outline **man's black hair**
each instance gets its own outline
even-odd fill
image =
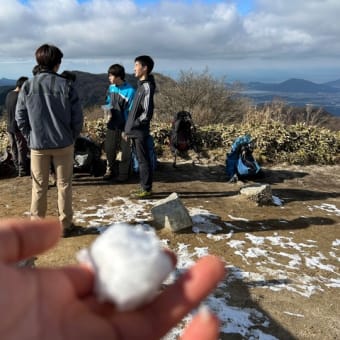
[[[26,80],[28,80],[28,77],[23,76],[19,78],[18,79],[16,82],[16,87],[18,87],[20,89]]]
[[[110,74],[116,77],[119,77],[123,80],[125,80],[125,70],[123,66],[119,64],[114,64],[110,66],[108,70],[108,75],[110,75]]]
[[[154,62],[152,58],[150,56],[146,55],[142,55],[135,58],[135,62],[139,62],[142,66],[146,66],[148,74],[150,74],[152,71],[154,66]]]
[[[63,54],[59,48],[53,45],[43,44],[36,50],[35,54],[36,60],[41,69],[46,70],[53,70],[53,68],[57,65],[61,64],[61,61],[63,57]]]

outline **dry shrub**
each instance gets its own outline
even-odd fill
[[[268,122],[262,121],[238,124],[214,124],[197,127],[196,138],[197,142],[204,153],[214,155],[213,159],[224,163],[226,155],[235,139],[236,138],[245,134],[250,134],[256,141],[257,146],[254,153],[255,157],[262,165],[267,164],[276,164],[285,162],[289,164],[339,164],[340,160],[340,131],[332,131],[328,129],[316,126],[308,126],[305,124],[286,125],[273,120]],[[171,124],[165,122],[161,123],[153,122],[152,127],[152,134],[154,138],[157,152],[158,155],[169,154],[169,139]],[[95,120],[85,119],[84,128],[82,134],[90,137],[99,144],[102,144],[105,137],[105,124],[102,118]],[[1,119],[0,124],[0,151],[4,151],[8,145],[8,139],[6,129],[7,125],[5,121]]]
[[[94,105],[90,107],[86,107],[83,109],[84,115],[89,121],[91,121],[96,120],[104,117],[104,113],[100,106],[98,105]]]
[[[1,154],[6,150],[9,145],[9,142],[7,130],[7,121],[3,116],[0,121],[0,154]]]

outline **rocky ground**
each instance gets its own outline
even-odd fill
[[[340,254],[340,166],[277,166],[264,169],[266,176],[259,182],[270,184],[274,195],[283,205],[258,206],[238,193],[244,182],[233,184],[225,182],[224,163],[211,164],[207,162],[195,166],[181,159],[177,169],[173,168],[170,161],[161,160],[160,167],[155,174],[153,198],[141,201],[129,199],[129,193],[137,184],[137,179],[132,179],[127,184],[109,184],[98,178],[78,174],[74,179],[74,200],[75,222],[85,227],[91,226],[97,230],[118,221],[133,223],[142,223],[153,226],[150,210],[154,202],[176,191],[192,217],[194,227],[175,234],[163,229],[157,230],[159,236],[179,257],[179,269],[183,269],[194,259],[207,253],[215,254],[224,258],[229,275],[206,302],[221,318],[221,339],[340,339],[340,272],[339,268]],[[31,184],[29,177],[0,179],[0,216],[28,216]],[[36,266],[57,266],[75,262],[75,255],[78,250],[89,245],[97,237],[91,233],[78,236],[61,239],[57,247],[37,258]],[[49,215],[56,216],[56,187],[49,189]],[[167,339],[175,339],[178,328],[168,335]]]

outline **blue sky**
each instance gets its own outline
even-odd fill
[[[252,9],[253,1],[254,0],[236,0],[238,1],[234,1],[240,14],[243,15],[247,14]],[[161,1],[155,0],[136,0],[135,3],[139,6],[151,5],[159,3]],[[200,2],[204,4],[213,5],[217,5],[215,4],[222,2],[218,0],[201,0]],[[192,0],[191,0],[180,1],[187,4],[192,5],[198,1]],[[78,0],[78,3],[84,3],[89,2],[89,0]],[[22,2],[27,4],[27,0],[23,0]]]
[[[4,77],[13,79],[21,75],[29,75],[34,64],[34,51],[40,45],[47,42],[57,45],[65,53],[61,69],[81,70],[96,73],[105,73],[109,65],[117,62],[123,64],[128,72],[132,72],[134,57],[140,54],[151,54],[156,62],[155,71],[175,77],[182,71],[193,70],[199,72],[207,69],[216,76],[226,76],[228,80],[253,81],[282,81],[292,77],[305,79],[317,82],[324,82],[340,78],[340,27],[337,23],[340,12],[340,0],[232,0],[228,1],[210,0],[164,0],[158,1],[142,0],[0,0],[0,78]]]

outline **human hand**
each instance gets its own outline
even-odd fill
[[[215,287],[224,276],[224,266],[221,260],[213,256],[208,256],[201,259],[172,285],[168,287],[149,304],[137,310],[128,312],[117,312],[111,303],[99,303],[93,293],[94,274],[85,266],[79,265],[55,268],[17,268],[13,265],[18,261],[43,252],[56,244],[61,235],[61,228],[58,221],[48,219],[35,221],[12,219],[0,221],[0,339],[5,340],[30,339],[69,340],[80,339],[84,340],[97,339],[105,340],[140,339],[152,340],[160,338],[179,322],[189,311],[197,306]],[[218,338],[218,321],[216,317],[205,311],[196,315],[182,336],[182,340],[210,340]]]

